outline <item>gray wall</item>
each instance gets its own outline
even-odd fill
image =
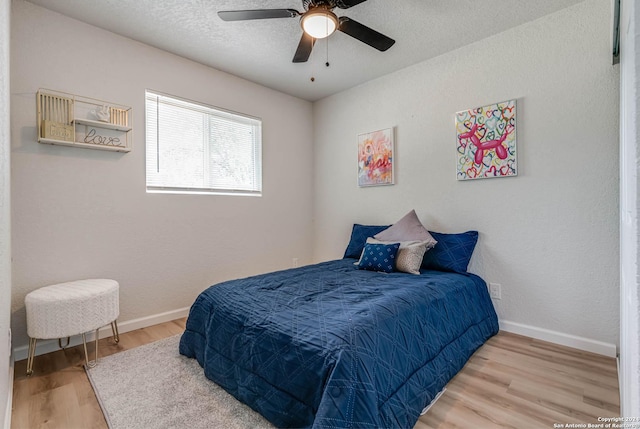
[[[446,233],[478,229],[481,235],[470,269],[489,281],[503,284],[503,300],[494,301],[504,327],[584,345],[584,341],[615,348],[618,343],[618,69],[610,65],[610,3],[606,0],[588,0],[570,8],[328,98],[313,105],[62,16],[20,0],[13,1],[12,103],[13,283],[12,313],[17,346],[26,345],[23,296],[42,285],[86,277],[113,277],[121,282],[121,320],[128,321],[189,306],[198,292],[216,281],[290,266],[293,257],[302,263],[341,257],[353,223],[390,223],[414,208],[428,228]],[[264,118],[264,196],[260,198],[154,195],[144,193],[143,93],[146,87]],[[36,144],[34,91],[43,87],[130,105],[134,108],[134,151],[126,155]],[[518,177],[466,182],[455,181],[454,112],[512,98],[518,99]],[[356,136],[361,133],[391,126],[396,127],[396,186],[360,189],[356,185]]]
[[[378,224],[392,223],[413,208],[429,230],[444,232],[480,231],[480,238],[469,270],[502,285],[502,300],[494,302],[504,328],[577,346],[614,353],[618,338],[619,281],[618,154],[619,71],[611,65],[610,0],[588,0],[564,10],[314,103],[315,143],[315,256],[318,261],[342,257],[353,223]],[[515,98],[517,102],[518,177],[456,182],[454,112]],[[384,187],[358,188],[356,182],[357,134],[396,126],[396,185]]]
[[[120,282],[120,323],[189,307],[199,292],[218,281],[290,267],[294,257],[302,264],[311,262],[312,218],[312,104],[80,22],[20,0],[13,1],[11,74],[12,96],[13,297],[12,304],[15,344],[23,350],[27,343],[24,306],[24,295],[40,286],[85,278],[112,278]],[[145,193],[145,158],[144,97],[146,88],[263,118],[263,197],[155,194]],[[35,92],[41,87],[119,103],[133,107],[133,151],[128,154],[37,144]]]

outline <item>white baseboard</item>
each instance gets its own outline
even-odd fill
[[[623,390],[621,386],[623,386],[622,374],[620,368],[621,361],[620,360],[620,354],[619,352],[617,358],[616,356],[617,372],[618,376],[619,396],[619,402],[621,405],[620,409],[621,415],[625,415],[622,413],[624,412],[622,406],[624,398],[624,395]]]
[[[13,390],[14,370],[14,355],[13,353],[10,355],[9,364],[8,391],[6,409],[5,408],[4,424],[3,429],[11,429],[12,407]]]
[[[499,323],[501,330],[557,344],[614,358],[617,356],[617,349],[616,345],[576,336],[546,329],[504,320],[500,320]]]
[[[189,312],[190,306],[162,313],[128,321],[122,323],[118,322],[119,333],[127,332],[151,326],[170,321],[185,317],[187,317]],[[100,338],[111,336],[110,329],[106,329],[104,336],[101,333]]]
[[[122,322],[118,320],[118,330],[121,334],[127,332],[147,327],[188,316],[189,307],[178,309],[158,314]],[[37,342],[36,351],[36,356],[56,351],[60,349],[57,340],[41,340]],[[28,354],[28,345],[23,345],[14,349],[15,360],[17,361],[26,359]],[[112,335],[111,327],[107,326],[106,328],[102,328],[99,333],[99,338],[105,338]],[[82,343],[82,337],[78,335],[71,338],[70,343],[68,347],[72,347]],[[93,333],[87,336],[87,341],[92,341],[94,338]],[[92,354],[92,349],[89,349],[89,353]]]

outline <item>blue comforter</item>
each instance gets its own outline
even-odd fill
[[[497,318],[483,280],[476,275],[425,271],[420,276],[403,273],[388,274],[359,270],[353,265],[354,259],[344,259],[221,283],[202,292],[192,306],[180,344],[180,354],[195,358],[204,369],[205,375],[279,427],[316,428],[413,428],[421,411],[462,367],[475,350],[499,330]]]

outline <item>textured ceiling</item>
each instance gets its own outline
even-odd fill
[[[28,0],[33,3],[93,25],[298,97],[313,101],[458,48],[583,1],[577,0],[404,0],[395,1],[370,0],[346,10],[335,9],[337,16],[347,16],[396,40],[396,44],[385,52],[380,52],[340,32],[317,42],[308,63],[293,64],[292,59],[301,35],[298,17],[225,23],[216,16],[219,10],[290,8],[302,11],[302,0]],[[327,56],[331,66],[326,67]]]

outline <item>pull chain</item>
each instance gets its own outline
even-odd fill
[[[315,76],[314,78],[315,72],[315,65],[313,59],[311,59],[311,76],[310,80],[312,83],[315,82]]]
[[[329,37],[327,37],[326,40],[326,64],[325,62],[326,67],[329,67]],[[328,29],[329,23],[329,19],[326,19],[326,33],[330,32],[329,31]]]
[[[326,44],[326,59],[325,66],[328,67],[330,66],[329,57],[329,36],[327,36],[326,38],[325,36]],[[313,61],[311,61],[312,65],[312,75],[310,79],[311,82],[315,82],[314,71],[314,65]],[[329,19],[327,19],[326,22],[326,32],[328,35],[329,29],[328,30],[329,23]]]

